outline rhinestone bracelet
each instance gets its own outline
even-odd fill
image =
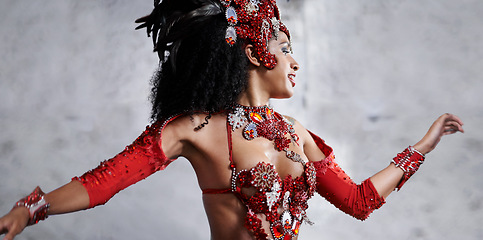
[[[18,201],[14,206],[14,208],[20,207],[24,207],[28,210],[30,215],[28,225],[33,225],[37,223],[42,220],[46,219],[48,216],[48,211],[51,204],[47,203],[44,197],[45,193],[39,188],[41,187],[37,187],[31,194],[24,198]]]
[[[396,188],[399,191],[406,181],[419,169],[420,165],[424,162],[425,156],[411,146],[407,148],[402,152],[398,154],[397,155],[392,161],[396,166],[404,171],[404,175],[399,183]]]

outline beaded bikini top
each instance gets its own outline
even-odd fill
[[[230,166],[232,170],[231,189],[207,190],[203,193],[233,193],[247,206],[247,215],[245,219],[245,227],[253,232],[256,239],[266,239],[287,240],[298,236],[300,226],[304,221],[311,224],[306,215],[307,201],[313,196],[316,185],[316,171],[312,162],[306,162],[296,153],[289,150],[290,144],[298,144],[298,137],[293,128],[293,124],[281,115],[268,106],[258,107],[248,107],[237,105],[228,115],[227,126],[230,160]],[[263,137],[273,142],[276,150],[285,152],[287,158],[304,166],[304,172],[301,176],[293,178],[289,175],[283,179],[278,174],[274,165],[260,161],[255,167],[238,171],[232,157],[232,132],[242,127],[243,137],[247,140]],[[263,229],[262,218],[270,223],[269,229]],[[255,189],[251,195],[245,194],[242,190],[247,188]]]
[[[315,169],[312,163],[306,163],[304,175],[294,178],[289,175],[282,180],[272,164],[260,162],[254,167],[249,170],[242,170],[232,176],[232,191],[246,206],[248,211],[245,222],[245,227],[252,231],[256,239],[274,239],[280,240],[291,239],[298,236],[300,226],[304,221],[311,224],[306,215],[306,210],[308,207],[307,201],[313,196],[315,188]],[[270,224],[270,231],[272,238],[269,237],[262,225],[262,220],[260,214],[264,215],[266,219]],[[257,189],[253,195],[247,195],[242,192],[242,188],[252,188]],[[233,168],[234,173],[237,171]]]

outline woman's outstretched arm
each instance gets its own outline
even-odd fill
[[[50,204],[48,215],[52,215],[73,212],[85,209],[89,206],[89,197],[87,192],[83,185],[78,181],[71,181],[71,182],[45,195],[45,201]],[[30,214],[26,207],[16,207],[6,215],[0,219],[0,234],[6,233],[4,240],[11,240],[22,231],[27,225],[30,218]]]
[[[460,118],[455,115],[446,113],[440,116],[432,125],[424,137],[412,147],[424,155],[432,151],[437,145],[443,136],[458,132],[464,132],[462,127],[463,123]],[[390,164],[390,165],[370,178],[378,193],[385,198],[395,189],[401,180],[404,174],[404,171],[393,163]]]
[[[179,139],[180,134],[176,127],[169,127],[164,128],[168,122],[162,123],[156,123],[146,129],[140,137],[139,137],[123,151],[111,159],[103,162],[96,169],[86,172],[83,176],[74,178],[71,182],[47,194],[43,195],[39,189],[33,192],[30,197],[24,198],[25,202],[14,208],[6,215],[0,219],[0,234],[6,234],[3,240],[11,240],[22,231],[29,224],[36,223],[31,219],[44,219],[41,217],[32,217],[32,212],[42,212],[34,209],[47,209],[46,215],[52,215],[73,212],[90,208],[106,203],[110,198],[123,189],[147,177],[157,171],[163,169],[177,157],[180,153],[183,145]],[[163,138],[168,141],[161,141],[161,131],[163,131]],[[45,206],[49,204],[47,208],[36,208],[36,206]],[[30,207],[30,213],[26,206]],[[40,200],[42,194],[44,199]],[[34,205],[39,202],[43,204]],[[169,151],[162,151],[166,149]]]
[[[403,168],[410,171],[415,172],[406,166],[414,167],[422,162],[414,162],[414,160],[422,160],[424,154],[428,153],[435,148],[442,136],[454,133],[459,131],[464,132],[462,127],[463,123],[457,116],[450,114],[444,114],[436,120],[421,141],[414,145],[414,149],[409,148],[402,154],[398,155],[400,163],[417,163],[414,165],[403,165],[398,167],[393,163],[360,184],[355,184],[334,161],[334,156],[331,148],[325,145],[324,141],[312,134],[307,133],[303,138],[308,140],[311,135],[313,140],[304,141],[304,150],[309,160],[314,161],[314,165],[317,171],[317,192],[341,210],[359,219],[363,220],[368,217],[371,212],[381,206],[385,202],[385,198],[398,187],[399,189],[402,185],[410,176],[407,171],[403,171]]]
[[[89,205],[89,196],[84,186],[78,181],[72,181],[67,184],[45,195],[46,202],[50,204],[48,215],[53,215],[73,212],[81,210],[87,209]]]

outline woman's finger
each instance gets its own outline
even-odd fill
[[[453,126],[448,126],[444,127],[442,135],[444,136],[445,135],[453,134],[459,131],[460,131],[457,127]]]
[[[19,234],[20,232],[21,234],[22,229],[18,227],[14,226],[12,226],[8,231],[4,238],[4,240],[13,240],[15,236]]]
[[[448,127],[450,127],[459,131],[464,132],[464,131],[461,124],[459,122],[455,121],[449,121],[445,123],[445,128]]]
[[[443,117],[444,117],[445,122],[451,121],[453,122],[457,122],[460,126],[464,125],[463,121],[457,116],[453,114],[451,114],[447,113],[442,116]]]
[[[8,231],[8,227],[7,223],[4,222],[6,221],[2,221],[1,223],[0,221],[0,235],[6,234]]]

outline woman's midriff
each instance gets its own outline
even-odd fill
[[[255,239],[253,235],[244,225],[246,214],[246,208],[242,202],[232,193],[227,193],[225,194],[203,194],[203,201],[210,227],[211,235],[211,240],[224,240],[228,239],[237,240],[251,240]],[[269,232],[269,221],[263,221],[262,226]],[[294,240],[298,239],[298,237],[292,239]],[[259,217],[263,220],[263,216]]]

